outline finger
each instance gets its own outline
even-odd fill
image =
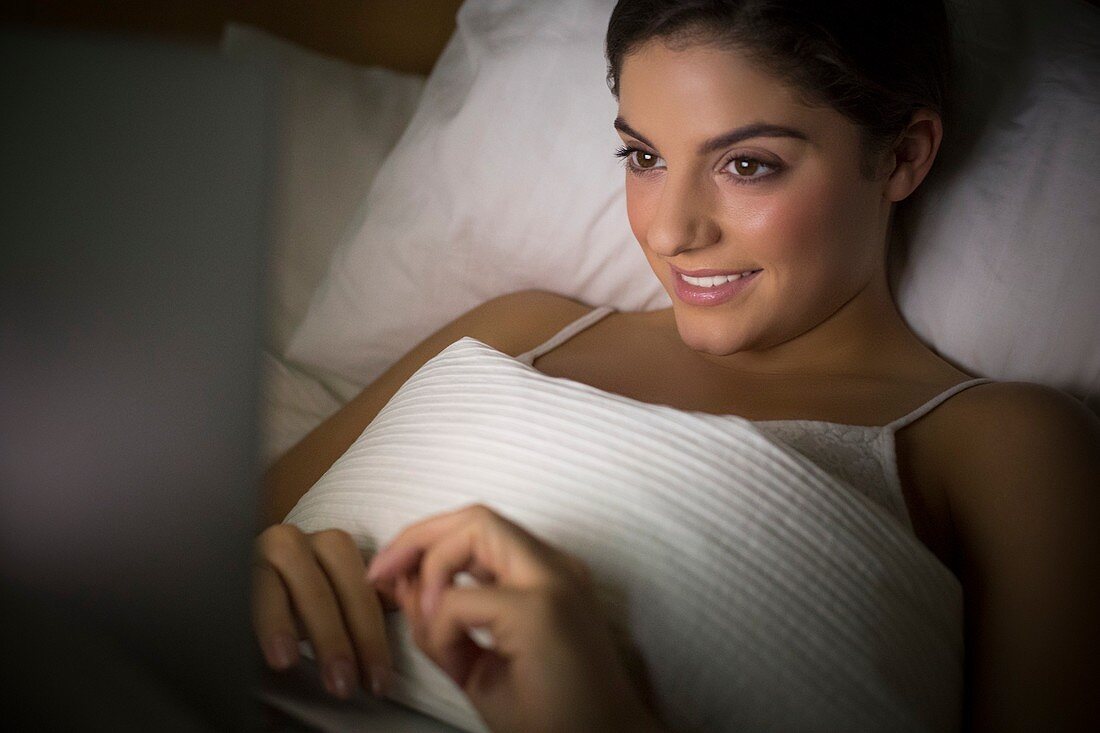
[[[398,577],[395,583],[395,596],[402,610],[405,614],[410,624],[414,626],[420,622],[420,607],[418,594],[413,585],[414,580],[407,576],[402,575]]]
[[[396,590],[396,580],[398,576],[414,574],[417,570],[423,553],[423,547],[406,544],[394,547],[392,543],[373,557],[367,569],[367,577],[369,582],[384,592],[392,595]]]
[[[466,521],[468,517],[468,507],[454,511],[435,515],[407,526],[374,556],[368,568],[368,576],[371,581],[376,583],[383,578],[389,581],[395,580],[397,575],[411,573],[418,563],[424,547],[430,544]]]
[[[424,627],[419,644],[424,652],[461,687],[465,687],[474,664],[483,654],[492,653],[509,659],[521,650],[515,647],[516,629],[527,625],[530,614],[530,592],[517,589],[496,587],[480,588],[448,588],[440,597],[434,616],[423,621]],[[492,637],[492,650],[488,651],[471,637],[472,630],[482,630]],[[537,641],[527,634],[527,643]]]
[[[369,576],[365,576],[364,580],[372,585],[381,601],[383,612],[389,612],[402,610],[396,596],[396,578],[392,577],[383,578],[371,583]],[[492,572],[477,568],[465,568],[467,572],[480,584],[492,584],[496,578]]]
[[[421,593],[420,610],[424,616],[431,617],[439,596],[445,588],[451,585],[455,574],[476,563],[476,555],[473,545],[476,541],[475,529],[469,524],[459,528],[452,534],[441,539],[424,553],[419,569]]]
[[[255,567],[252,606],[253,627],[266,662],[274,670],[285,670],[295,665],[299,659],[295,622],[288,594],[278,573],[272,567],[258,562]]]
[[[319,564],[307,539],[298,530],[282,532],[274,539],[268,538],[264,552],[269,564],[277,571],[288,592],[295,611],[305,627],[321,668],[323,681],[330,693],[341,698],[348,698],[359,681],[354,652],[344,625],[342,614],[329,580]]]
[[[431,659],[461,686],[465,679],[465,669],[460,658],[457,665],[452,661],[454,654],[444,657],[437,649],[437,645],[431,641],[429,627],[421,611],[421,585],[418,577],[408,576],[401,576],[395,581],[396,593],[406,616],[414,643]],[[470,654],[469,659],[475,658]]]
[[[403,608],[408,605],[408,577],[403,575],[398,577],[395,583],[395,590],[394,595],[399,605]]]
[[[421,619],[419,589],[415,577],[401,575],[394,582],[394,594],[406,618],[408,627],[412,637],[417,646],[422,646],[422,635],[424,627]]]
[[[464,529],[473,533],[471,547],[475,566],[482,573],[490,573],[503,583],[525,586],[546,582],[552,575],[549,571],[550,559],[556,552],[553,548],[521,527],[483,505],[476,504],[452,513],[430,518],[408,528],[399,535],[371,562],[370,577],[376,582],[384,583],[400,574],[410,574],[417,571],[424,553],[443,538]]]
[[[381,695],[389,679],[392,662],[386,638],[381,605],[377,594],[366,580],[364,563],[357,546],[347,532],[328,530],[311,535],[310,540],[315,555],[335,591],[356,655],[361,677],[365,685],[369,680],[376,695]]]

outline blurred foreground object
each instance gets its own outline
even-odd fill
[[[229,63],[212,51],[112,36],[82,35],[14,28],[0,32],[0,170],[3,176],[0,282],[0,576],[3,586],[7,715],[44,731],[79,725],[115,730],[249,729],[260,722],[250,695],[257,673],[248,620],[249,564],[257,498],[256,401],[273,101],[270,81],[255,69]]]

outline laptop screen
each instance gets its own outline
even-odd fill
[[[211,50],[120,37],[6,29],[0,42],[0,169],[3,179],[0,275],[0,574],[3,580],[5,652],[17,701],[46,728],[108,721],[118,729],[188,726],[245,729],[257,723],[250,695],[259,668],[248,617],[251,545],[258,519],[257,406],[263,260],[272,151],[272,83],[257,70],[234,66]]]

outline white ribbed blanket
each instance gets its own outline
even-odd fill
[[[628,630],[650,671],[662,719],[676,731],[955,731],[960,725],[962,681],[962,594],[957,579],[890,513],[737,417],[688,412],[613,395],[570,380],[550,377],[472,338],[462,338],[429,361],[404,385],[353,445],[300,501],[286,520],[309,532],[334,526],[349,531],[369,553],[413,521],[479,500],[586,561],[607,597],[605,610]],[[461,691],[416,648],[397,613],[388,622],[400,678],[394,698],[467,730],[486,730]]]

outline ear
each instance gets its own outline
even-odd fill
[[[921,183],[929,171],[938,151],[942,137],[942,122],[938,114],[930,110],[920,110],[914,114],[905,130],[899,135],[890,152],[894,162],[893,169],[888,175],[884,195],[891,202],[901,201],[910,195]]]

